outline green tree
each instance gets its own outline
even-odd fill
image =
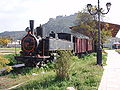
[[[12,69],[12,67],[7,65],[9,62],[10,64],[10,61],[2,56],[0,56],[0,69],[4,67],[5,67],[7,72],[10,72]]]
[[[73,30],[73,34],[74,32],[78,32],[87,36],[92,39],[93,39],[94,49],[96,52],[96,48],[98,40],[98,27],[97,23],[98,25],[97,20],[97,16],[95,15],[93,16],[89,14],[86,10],[82,10],[84,11],[78,12],[77,20],[76,18],[76,24],[75,22],[76,26],[72,28],[75,30]],[[109,28],[109,25],[106,25],[106,27],[101,29],[101,46],[104,46],[102,44],[107,41],[108,37],[112,36],[111,35],[111,30],[107,29]],[[103,19],[103,16],[102,17]]]
[[[0,45],[4,46],[8,46],[6,45],[12,40],[8,37],[0,37]]]

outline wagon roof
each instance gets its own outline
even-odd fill
[[[89,37],[84,35],[80,33],[74,32],[68,32],[70,33],[66,32],[68,33],[64,32],[60,34],[62,34],[65,33],[63,34],[68,34],[72,35],[76,37],[88,39]],[[59,34],[61,33],[56,33]]]

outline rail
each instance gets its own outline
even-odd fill
[[[13,65],[12,68],[17,68],[25,66],[25,64],[15,64],[17,65]],[[4,72],[6,69],[6,67],[5,67],[1,69],[0,68],[0,73]]]

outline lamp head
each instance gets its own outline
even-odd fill
[[[110,10],[111,6],[111,3],[110,2],[106,4],[107,9]]]
[[[89,12],[90,10],[91,12],[92,6],[91,4],[87,4],[87,8]]]

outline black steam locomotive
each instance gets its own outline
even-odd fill
[[[15,56],[15,59],[19,61],[21,61],[27,65],[25,66],[41,66],[41,64],[45,63],[51,60],[54,60],[55,59],[54,55],[55,56],[57,50],[70,50],[74,52],[76,54],[84,53],[84,52],[88,51],[92,51],[92,40],[90,39],[85,39],[74,36],[68,33],[57,33],[57,34],[52,31],[51,32],[49,35],[49,37],[44,37],[43,34],[43,27],[42,29],[41,25],[35,29],[37,30],[35,32],[34,29],[34,21],[32,20],[30,20],[30,27],[26,28],[27,34],[26,36],[22,38],[21,43],[21,49],[22,51],[20,52],[20,56]]]
[[[30,20],[30,30],[29,27],[26,28],[27,34],[26,36],[22,38],[21,43],[21,49],[22,51],[20,52],[20,56],[15,56],[15,58],[17,61],[21,61],[27,65],[25,66],[37,66],[35,65],[39,66],[43,63],[45,63],[50,60],[54,60],[55,58],[54,59],[54,54],[56,54],[56,50],[73,50],[73,42],[71,42],[72,37],[71,36],[70,34],[64,33],[58,33],[57,35],[52,31],[49,35],[49,37],[43,37],[43,30],[41,26],[40,24],[40,26],[36,28],[36,32],[32,31],[34,30],[34,21],[32,20]]]

